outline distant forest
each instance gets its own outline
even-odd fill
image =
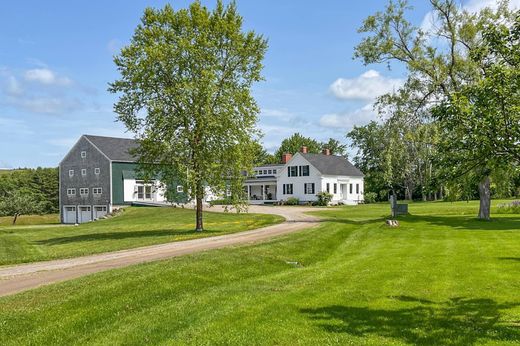
[[[0,202],[11,200],[14,195],[22,195],[29,204],[39,206],[34,208],[37,213],[44,214],[57,213],[59,210],[59,183],[58,168],[37,168],[35,169],[20,169],[0,171]],[[13,216],[10,206],[7,205],[0,208],[0,216]]]

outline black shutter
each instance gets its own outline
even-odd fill
[[[286,184],[283,184],[283,193],[285,196],[286,192]]]

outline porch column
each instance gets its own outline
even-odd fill
[[[247,191],[248,195],[247,197],[248,201],[250,200],[251,196],[251,185],[247,185]]]

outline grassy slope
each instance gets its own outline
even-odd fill
[[[40,225],[59,224],[59,214],[45,214],[43,215],[23,215],[18,217],[15,226]],[[13,216],[4,216],[0,218],[0,228],[5,227],[12,226]]]
[[[410,209],[414,216],[401,219],[401,227],[393,230],[382,225],[388,206],[345,207],[324,212],[330,220],[319,227],[273,240],[268,243],[213,251],[106,272],[0,299],[0,344],[222,344],[274,344],[281,345],[352,344],[356,345],[409,344],[440,345],[519,344],[520,337],[520,215],[507,215],[488,223],[473,220],[477,204],[413,204]],[[456,212],[472,216],[456,216]]]
[[[205,229],[203,233],[194,232],[194,210],[167,208],[128,208],[123,215],[110,219],[75,226],[67,225],[55,225],[0,227],[0,265],[70,257],[117,250],[168,242],[211,236],[257,228],[283,221],[281,217],[269,215],[252,215],[229,213],[205,213]]]

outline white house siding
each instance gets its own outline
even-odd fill
[[[330,188],[330,192],[333,196],[331,203],[334,204],[340,203],[349,204],[358,204],[364,200],[364,182],[362,177],[340,176],[323,176],[322,181],[322,190],[326,192],[326,184],[329,183]],[[337,185],[337,192],[338,193],[334,194],[334,183],[338,184]],[[359,184],[359,193],[356,193],[356,184]],[[351,194],[350,192],[350,183],[353,186]]]
[[[286,200],[291,197],[299,198],[300,202],[313,201],[317,200],[316,194],[322,191],[321,173],[299,154],[295,154],[292,158],[283,168],[279,169],[279,172],[277,176],[277,200]],[[309,165],[309,176],[288,177],[288,167],[293,166],[302,166],[305,165]],[[315,189],[314,194],[305,194],[304,187],[305,183],[315,183]],[[283,184],[293,184],[293,194],[283,194]]]
[[[139,183],[134,179],[124,179],[123,185],[124,191],[124,201],[127,202],[142,201],[144,200],[138,199],[138,195],[136,191],[136,185],[143,185]],[[165,193],[165,188],[159,183],[155,183],[155,186],[152,187],[152,199],[146,199],[143,201],[158,202],[166,202]]]

